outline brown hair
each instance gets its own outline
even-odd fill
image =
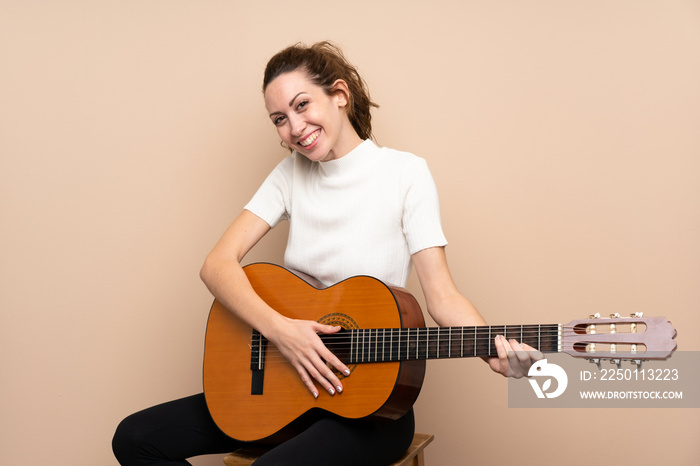
[[[346,82],[350,92],[347,112],[350,122],[360,138],[365,139],[372,139],[371,119],[370,108],[379,106],[370,99],[368,87],[353,65],[349,63],[339,47],[328,41],[316,43],[309,47],[302,44],[293,45],[279,52],[270,59],[265,70],[263,82],[263,93],[271,81],[280,75],[300,69],[306,71],[312,82],[321,87],[330,95],[333,84],[339,79]]]

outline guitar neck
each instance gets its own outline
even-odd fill
[[[361,329],[346,330],[337,334],[325,335],[321,338],[330,350],[337,354],[343,354],[345,362],[349,364],[447,358],[484,357],[497,355],[494,340],[497,334],[527,344],[542,352],[561,352],[562,325],[558,324],[539,324],[533,325],[482,326],[456,327]]]

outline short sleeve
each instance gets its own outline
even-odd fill
[[[414,162],[408,165],[402,175],[402,189],[404,193],[404,206],[402,222],[403,232],[411,255],[429,247],[445,246],[447,242],[442,229],[438,194],[436,185],[425,160],[417,157]]]
[[[270,225],[270,227],[274,227],[282,220],[288,219],[290,214],[290,206],[293,166],[293,159],[291,155],[277,165],[269,175],[252,198],[244,208],[258,216]]]

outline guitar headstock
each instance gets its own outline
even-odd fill
[[[638,365],[645,360],[664,360],[671,356],[677,345],[674,339],[677,333],[671,323],[664,317],[643,317],[642,312],[626,317],[622,317],[618,314],[614,314],[607,318],[601,318],[599,314],[592,315],[587,319],[572,321],[565,325],[562,331],[562,351],[572,356],[585,358],[597,363],[602,359],[609,359],[618,364],[623,360],[629,360]]]

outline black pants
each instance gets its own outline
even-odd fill
[[[296,424],[304,424],[304,430],[293,438],[273,448],[255,462],[256,466],[284,465],[315,466],[341,465],[354,466],[384,466],[399,458],[410,445],[414,431],[414,419],[412,410],[398,420],[383,422],[344,419],[330,414],[307,414]],[[244,445],[222,433],[210,417],[203,394],[200,394],[152,407],[129,416],[119,424],[113,440],[113,452],[122,466],[158,465],[163,466],[188,465],[186,458],[207,454],[228,453]]]

